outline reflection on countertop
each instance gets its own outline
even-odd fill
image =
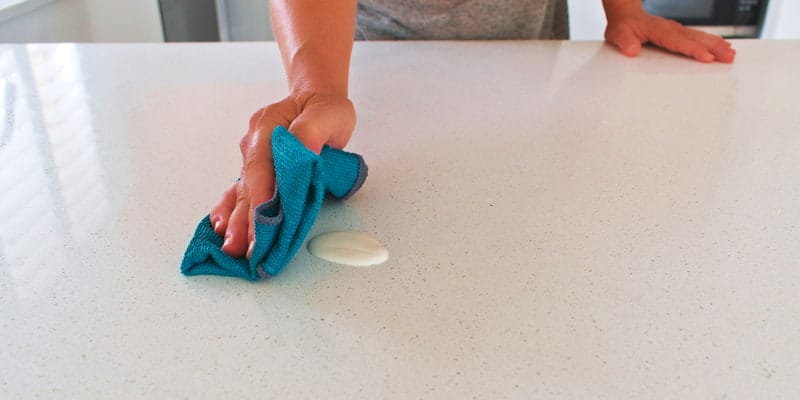
[[[60,270],[55,267],[69,257],[69,249],[89,240],[93,230],[109,216],[108,190],[96,140],[97,132],[93,129],[83,75],[74,43],[50,46],[11,46],[0,49],[0,87],[3,91],[2,114],[4,118],[0,140],[0,192],[3,196],[0,206],[0,258],[21,299],[31,293],[31,287],[48,284]]]

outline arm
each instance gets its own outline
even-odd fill
[[[718,36],[685,27],[674,21],[651,15],[644,11],[641,0],[602,0],[607,19],[607,27],[605,33],[606,40],[619,48],[621,52],[627,56],[636,56],[640,51],[642,44],[649,42],[664,49],[691,57],[702,62],[711,62],[716,61],[728,63],[733,62],[736,52],[731,48],[731,44]]]
[[[274,31],[288,79],[289,95],[285,99],[262,108],[251,116],[248,131],[240,142],[243,164],[239,181],[228,188],[209,214],[215,233],[224,237],[223,251],[234,257],[249,256],[254,240],[254,208],[272,198],[275,188],[275,178],[271,146],[271,134],[275,126],[284,125],[307,147],[318,154],[325,144],[340,148],[346,145],[355,127],[355,110],[348,97],[349,64],[355,29],[356,0],[271,0],[271,9]]]
[[[350,55],[355,31],[356,0],[274,0],[270,2],[274,31],[288,79],[290,94],[302,101],[315,94],[331,95],[347,98]]]

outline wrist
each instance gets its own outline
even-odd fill
[[[340,89],[325,86],[307,85],[300,85],[293,88],[290,92],[289,97],[293,100],[300,110],[304,109],[308,105],[312,103],[319,103],[323,102],[328,103],[333,103],[341,101],[350,101],[346,92]]]
[[[332,77],[327,77],[320,74],[306,74],[312,77],[296,77],[289,81],[289,95],[300,105],[306,104],[310,100],[316,98],[333,98],[348,99],[347,79],[335,79]]]

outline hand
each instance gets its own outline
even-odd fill
[[[617,46],[624,55],[632,57],[636,56],[640,51],[642,44],[650,42],[664,49],[691,57],[699,61],[708,63],[715,61],[726,63],[732,63],[736,53],[729,42],[720,37],[697,30],[688,28],[674,21],[648,14],[641,6],[641,1],[635,3],[627,3],[616,6],[606,6],[607,26],[605,33],[605,40]]]
[[[325,144],[338,148],[343,148],[349,140],[355,127],[355,109],[348,99],[336,96],[313,95],[305,98],[290,96],[283,100],[258,110],[251,116],[248,131],[240,142],[243,164],[239,180],[227,189],[210,213],[210,219],[215,232],[224,238],[222,249],[226,254],[236,258],[246,255],[249,260],[254,240],[254,210],[258,205],[267,201],[273,196],[275,188],[275,176],[271,145],[271,135],[275,126],[280,125],[287,127],[304,145],[318,154]]]

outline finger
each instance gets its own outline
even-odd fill
[[[723,50],[712,50],[712,54],[713,52],[716,60],[723,63],[732,63],[735,59],[736,54],[736,50],[731,48]]]
[[[676,47],[677,51],[684,54],[692,57],[698,61],[706,63],[714,62],[715,57],[709,50],[700,44],[696,42],[688,41],[680,41]]]
[[[710,48],[710,52],[714,55],[716,61],[724,63],[731,63],[735,60],[736,51],[727,45],[721,44],[714,47]]]
[[[651,40],[657,45],[665,49],[691,57],[699,61],[708,63],[714,61],[715,57],[707,48],[701,44],[690,39],[677,35],[674,34],[667,36]]]
[[[247,238],[249,201],[244,178],[243,178],[238,188],[237,193],[236,205],[230,216],[225,233],[223,245],[221,249],[227,254],[237,258],[243,256],[246,251],[248,242]]]
[[[692,39],[688,29],[675,21],[663,20],[657,24],[653,24],[649,32],[650,40],[655,44],[665,49],[691,57],[699,61],[708,63],[714,61],[715,57],[704,45],[697,41]]]
[[[212,209],[210,213],[210,219],[214,232],[218,235],[222,236],[226,231],[228,220],[236,204],[236,195],[238,186],[238,182],[233,184],[224,192],[219,201]]]
[[[629,57],[634,57],[638,55],[641,49],[642,41],[634,32],[631,28],[626,25],[621,25],[621,26],[611,29],[606,34],[606,40],[618,47],[619,50],[625,55]]]
[[[714,56],[717,61],[725,63],[730,63],[734,60],[736,52],[732,47],[731,43],[718,36],[697,30],[693,29],[688,29],[687,32],[690,37],[704,45]]]
[[[275,194],[275,176],[271,145],[271,138],[274,127],[278,125],[289,125],[288,117],[293,112],[292,105],[288,100],[268,106],[250,120],[250,130],[252,134],[249,142],[243,144],[242,149],[244,168],[243,176],[246,177],[249,202],[247,213],[247,237],[246,258],[250,258],[255,239],[255,208],[269,200]]]
[[[294,120],[288,129],[295,135],[295,137],[309,149],[318,154],[320,153],[327,140],[317,128],[316,129],[317,124],[310,123],[305,116],[305,114],[301,114],[295,121]]]
[[[262,158],[250,163],[247,167],[248,195],[250,202],[247,215],[247,247],[246,256],[249,260],[254,244],[255,238],[255,209],[260,205],[268,201],[275,194],[275,177],[272,156]]]

